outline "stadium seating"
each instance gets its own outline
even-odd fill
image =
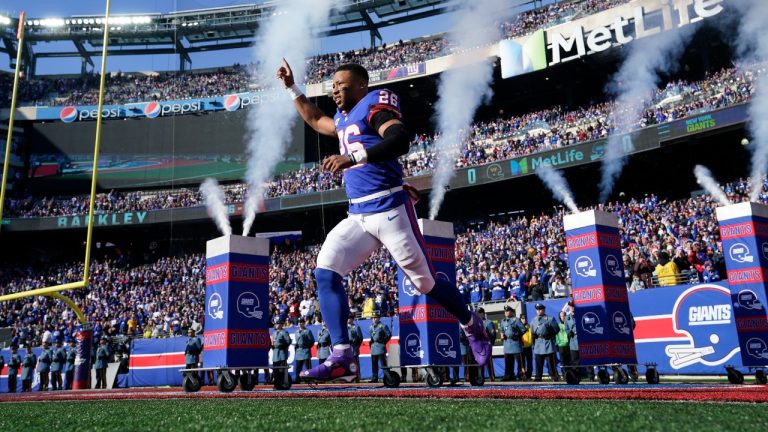
[[[122,73],[108,77],[104,104],[112,104],[220,96],[230,93],[262,89],[268,81],[263,77],[254,77],[254,65],[236,64],[232,67],[211,72],[173,73],[163,73],[152,75]],[[328,80],[335,69],[343,63],[356,62],[373,71],[402,66],[446,55],[451,52],[451,46],[443,34],[411,41],[400,41],[375,48],[319,55],[308,59],[305,83],[314,83]],[[39,78],[22,81],[19,91],[20,106],[29,105],[43,106],[93,105],[97,103],[99,76],[90,75],[78,78]],[[578,15],[586,15],[628,2],[630,0],[586,0],[556,3],[521,14],[510,20],[498,23],[500,37],[508,38],[519,37],[537,30],[558,24]],[[9,106],[12,77],[0,73],[0,108]]]
[[[140,337],[159,337],[182,334],[191,326],[198,327],[204,318],[205,258],[197,252],[175,257],[163,257],[148,265],[132,265],[126,257],[93,261],[91,268],[91,290],[73,292],[76,301],[97,326],[95,331],[109,335],[129,334]],[[679,270],[672,281],[662,281],[661,285],[674,285],[702,281],[715,282],[725,275],[714,210],[717,205],[708,194],[685,200],[667,201],[655,196],[612,203],[598,207],[619,216],[628,290],[649,289],[661,284],[654,273],[661,251],[668,253]],[[512,270],[526,275],[527,282],[534,273],[541,279],[544,297],[567,295],[570,285],[561,214],[505,219],[490,219],[483,223],[457,226],[457,281],[467,291],[479,284],[482,295],[479,301],[489,301],[493,278],[500,277],[501,284],[508,285]],[[272,319],[293,324],[301,317],[302,311],[310,311],[312,320],[317,320],[316,289],[312,274],[319,246],[303,248],[280,247],[273,251],[270,284],[270,308]],[[344,279],[353,311],[359,314],[371,308],[390,315],[397,309],[396,266],[386,250],[380,249],[365,263]],[[46,331],[66,337],[74,326],[74,317],[66,305],[56,300],[40,297],[0,303],[0,327],[13,327],[17,338],[39,342]],[[45,269],[6,265],[0,273],[0,295],[78,280],[82,272],[82,264],[47,265]],[[749,179],[726,184],[724,190],[734,202],[743,201],[749,193]],[[762,202],[768,203],[768,180],[763,185]],[[554,284],[561,280],[567,289],[561,293]],[[633,280],[636,273],[640,283]]]
[[[614,130],[609,118],[613,103],[602,103],[567,111],[558,107],[507,118],[501,118],[474,124],[456,163],[457,168],[484,164],[562,147],[578,143],[607,137]],[[746,102],[750,99],[756,77],[764,71],[760,64],[745,68],[730,68],[711,74],[703,80],[694,82],[676,81],[668,83],[649,97],[645,111],[635,124],[637,128],[668,122],[724,107]],[[203,205],[202,195],[194,189],[181,188],[173,190],[150,192],[113,192],[99,195],[95,206],[98,213],[164,209]],[[314,167],[275,175],[265,193],[269,198],[341,188],[341,178]],[[11,200],[6,210],[8,217],[64,216],[87,213],[88,196],[82,195],[73,197],[38,197],[30,196]],[[417,135],[411,143],[411,151],[400,160],[407,176],[430,174],[435,164],[434,136]],[[230,203],[243,201],[246,188],[243,184],[225,185],[226,200]]]

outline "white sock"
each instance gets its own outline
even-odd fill
[[[471,316],[470,321],[466,324],[462,324],[462,327],[465,328],[471,326],[473,322],[473,316]]]
[[[336,344],[338,345],[334,345],[333,348],[335,350],[345,350],[351,348],[351,345],[349,344]]]

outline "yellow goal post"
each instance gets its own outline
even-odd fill
[[[0,302],[8,301],[33,296],[46,296],[63,301],[72,308],[81,324],[87,324],[87,318],[83,312],[73,300],[61,293],[64,291],[85,288],[89,285],[89,266],[91,254],[94,212],[98,173],[98,167],[101,139],[102,116],[106,70],[106,62],[108,51],[109,21],[111,0],[106,0],[106,8],[103,33],[103,41],[101,57],[101,71],[98,102],[98,113],[96,121],[96,127],[89,206],[83,277],[81,281],[62,284],[9,294],[0,296]],[[9,159],[15,112],[24,36],[25,20],[23,11],[19,20],[17,57],[9,119],[8,133],[3,171],[2,184],[0,190],[0,228],[2,225],[3,209],[9,164]]]

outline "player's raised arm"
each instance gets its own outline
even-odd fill
[[[295,107],[305,122],[316,131],[324,135],[331,136],[336,136],[335,126],[332,118],[326,115],[302,93],[295,83],[294,75],[290,66],[285,59],[282,59],[282,65],[278,70],[276,75],[278,79],[282,81],[286,89],[291,93]]]

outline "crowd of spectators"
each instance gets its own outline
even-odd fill
[[[518,116],[501,116],[496,119],[474,124],[463,142],[456,168],[478,165],[522,156],[606,137],[614,131],[610,113],[615,108],[613,103],[605,102],[572,110],[555,107]],[[724,69],[708,75],[700,81],[673,81],[656,90],[646,103],[646,109],[636,121],[635,126],[642,127],[671,121],[728,106],[749,101],[757,75],[765,72],[763,65],[756,67]],[[152,210],[202,205],[204,199],[195,189],[181,188],[170,191],[148,192],[112,192],[98,195],[95,210],[99,213]],[[279,174],[273,177],[265,193],[268,198],[342,188],[341,176],[322,171],[316,167]],[[8,217],[23,217],[61,216],[87,213],[88,196],[43,198],[27,196],[10,200],[6,207]],[[400,159],[406,177],[430,174],[436,162],[435,136],[421,134],[414,137],[410,152]],[[242,184],[224,185],[227,203],[242,202],[247,188]]]
[[[90,289],[70,292],[99,335],[129,335],[149,338],[184,334],[189,327],[199,331],[204,321],[205,260],[203,255],[192,253],[177,257],[166,257],[145,265],[134,265],[125,256],[96,260],[91,264]],[[550,297],[567,297],[571,292],[562,220],[562,211],[550,214],[492,220],[456,225],[457,286],[471,303],[513,299],[535,301]],[[692,282],[715,282],[726,276],[715,211],[718,204],[708,194],[681,200],[666,200],[651,195],[598,206],[602,210],[618,215],[627,288],[632,291],[654,287]],[[301,319],[317,323],[321,320],[313,272],[319,246],[278,245],[273,249],[270,278],[270,313],[273,321],[294,325]],[[395,262],[383,247],[343,280],[352,311],[368,318],[375,310],[386,316],[396,313],[398,305]],[[72,334],[76,321],[70,309],[62,302],[51,298],[39,297],[0,303],[0,327],[12,327],[17,338],[39,341],[47,337],[65,337]],[[59,264],[40,268],[5,266],[0,271],[0,295],[80,280],[83,264]],[[750,188],[748,179],[726,184],[724,190],[733,202],[747,199]],[[761,202],[768,203],[768,180],[764,180]]]
[[[254,91],[266,87],[270,77],[256,76],[257,66],[236,64],[232,67],[208,72],[188,72],[151,74],[119,73],[108,76],[104,104],[117,104],[220,96],[235,92]],[[304,83],[315,83],[328,80],[338,65],[352,62],[361,64],[370,71],[383,70],[420,62],[449,54],[452,48],[445,34],[432,37],[426,37],[411,41],[399,41],[374,48],[324,54],[307,59]],[[54,106],[79,105],[96,105],[98,96],[99,76],[93,74],[70,78],[46,78],[22,79],[19,88],[19,105]],[[521,13],[498,24],[500,35],[505,38],[519,37],[542,28],[558,24],[577,14],[590,14],[625,3],[630,0],[574,0],[547,5],[541,8]],[[12,76],[0,73],[0,107],[9,107],[12,83]]]

